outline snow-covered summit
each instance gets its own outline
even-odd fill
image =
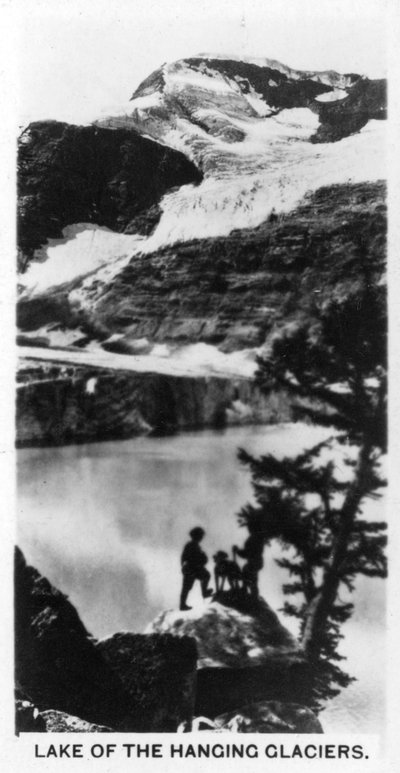
[[[205,178],[199,186],[186,186],[165,196],[161,204],[162,215],[155,233],[141,249],[153,250],[162,245],[189,239],[228,234],[233,229],[259,225],[274,209],[277,213],[291,210],[307,193],[325,185],[347,182],[374,181],[385,177],[383,125],[375,119],[382,118],[383,88],[357,75],[295,70],[274,60],[204,54],[163,65],[140,84],[131,98],[129,114],[113,116],[101,121],[100,125],[112,128],[131,128],[183,153],[201,170]]]
[[[137,338],[157,336],[157,340],[168,340],[171,327],[159,323],[165,317],[165,304],[156,307],[154,328],[141,330],[142,317],[134,312],[136,301],[156,289],[165,269],[162,260],[147,288],[141,286],[142,272],[146,273],[153,254],[191,241],[226,236],[239,230],[257,228],[271,219],[280,226],[283,218],[323,187],[376,182],[385,178],[385,81],[371,81],[359,75],[295,70],[272,59],[257,59],[208,54],[164,64],[143,81],[123,109],[89,127],[72,127],[54,122],[34,123],[21,139],[20,221],[27,234],[23,247],[29,267],[23,277],[24,299],[62,289],[74,314],[96,315],[111,286],[117,285],[132,303],[112,294],[113,303],[123,308],[117,320],[113,308],[111,332],[126,332],[127,325]],[[178,289],[174,298],[174,317],[184,319],[182,331],[177,325],[173,331],[188,344],[200,341],[214,342],[211,321],[202,334],[193,333],[191,302],[185,311]],[[225,279],[219,277],[215,286],[210,278],[213,315],[218,319]],[[40,330],[55,319],[52,305],[29,321],[30,330]],[[241,349],[258,346],[259,336],[250,341],[240,332]],[[59,191],[74,191],[67,198],[68,207],[59,205]],[[183,273],[193,274],[190,256]],[[211,260],[206,272],[217,272]],[[249,287],[251,306],[256,289]],[[75,192],[85,192],[82,202]]]

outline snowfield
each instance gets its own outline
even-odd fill
[[[155,345],[149,354],[137,355],[129,355],[117,354],[106,351],[94,343],[85,349],[56,349],[49,332],[48,337],[53,348],[22,346],[18,347],[18,355],[22,361],[33,359],[110,369],[146,373],[150,372],[173,376],[204,377],[210,376],[219,377],[252,378],[257,368],[256,356],[261,352],[257,349],[247,349],[227,354],[220,351],[214,346],[202,343],[194,344],[177,348],[170,348],[165,345]],[[61,335],[56,339],[59,347]],[[64,345],[72,344],[68,338]]]
[[[188,133],[187,122],[181,121],[179,129],[170,130],[165,138],[169,145],[199,160],[209,159],[209,169],[200,185],[186,185],[164,196],[161,202],[162,215],[154,234],[147,238],[117,233],[91,224],[78,224],[65,228],[65,240],[52,240],[36,254],[43,262],[33,262],[20,281],[26,293],[34,294],[79,278],[88,277],[87,286],[98,280],[110,279],[127,264],[134,253],[154,251],[162,246],[192,239],[227,235],[234,229],[255,227],[265,220],[273,209],[278,213],[292,210],[306,194],[326,185],[375,181],[386,177],[385,146],[385,123],[373,119],[358,133],[334,143],[311,144],[308,140],[318,126],[318,116],[307,108],[294,108],[266,118],[242,118],[234,121],[234,125],[247,133],[244,142],[228,143],[205,134],[207,142],[200,147],[195,141],[203,134],[200,128],[194,137]]]
[[[85,223],[80,223],[63,228],[64,239],[50,239],[42,249],[36,251],[36,257],[40,258],[40,262],[32,262],[27,273],[19,276],[19,284],[29,293],[39,294],[51,287],[60,285],[83,278],[105,266],[111,280],[112,275],[124,267],[142,240],[141,236],[116,233],[107,228]]]

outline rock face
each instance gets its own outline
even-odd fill
[[[118,634],[110,639],[97,644],[85,629],[74,607],[62,593],[56,589],[32,567],[27,566],[21,552],[16,550],[15,592],[16,682],[20,696],[17,702],[17,731],[80,732],[103,732],[103,727],[117,731],[175,731],[181,722],[191,719],[194,696],[196,649],[193,641],[175,639],[171,637]]]
[[[16,734],[23,732],[46,732],[46,723],[36,706],[35,706],[28,700],[18,697],[18,690],[15,703],[15,720]]]
[[[250,702],[270,700],[297,701],[302,704],[310,700],[310,673],[297,644],[291,635],[280,623],[276,615],[262,599],[256,604],[241,597],[234,604],[242,610],[214,601],[187,612],[169,611],[163,613],[147,628],[148,632],[170,633],[176,636],[190,636],[195,639],[199,655],[195,715],[213,718],[224,711],[238,709]],[[227,597],[228,604],[232,604],[232,598]]]
[[[48,238],[60,238],[64,227],[72,223],[86,222],[106,226],[116,231],[147,233],[152,230],[160,217],[160,210],[156,206],[165,192],[175,186],[200,182],[201,175],[195,166],[180,153],[143,137],[134,131],[122,130],[113,131],[91,126],[75,126],[55,121],[44,121],[30,124],[21,135],[19,145],[18,196],[18,242],[21,252],[21,268],[29,261],[35,249],[45,243]]]
[[[371,81],[367,79],[359,79],[352,88],[347,98],[343,100],[323,103],[318,104],[318,111],[321,124],[311,141],[320,143],[337,141],[350,134],[359,131],[371,119],[383,119],[387,118],[386,103],[386,83],[383,79]]]
[[[161,435],[187,429],[210,427],[221,428],[229,425],[260,422],[289,421],[293,414],[292,406],[284,392],[263,396],[252,379],[205,377],[180,377],[151,373],[114,372],[92,368],[57,366],[38,361],[20,373],[22,380],[17,389],[17,446],[52,445],[125,438],[150,433]]]
[[[122,726],[129,723],[127,708],[127,698],[120,682],[96,649],[76,611],[65,595],[56,589],[32,567],[27,566],[21,552],[17,550],[16,557],[15,587],[16,683],[40,710],[55,709],[83,717],[91,722],[107,725]]]
[[[250,704],[238,712],[232,711],[216,717],[214,721],[218,730],[243,733],[323,733],[322,727],[315,715],[309,708],[293,703],[283,703],[279,701],[266,701]]]
[[[111,728],[106,726],[94,724],[81,719],[78,717],[72,716],[63,712],[51,710],[47,710],[40,713],[45,723],[46,727],[45,732],[65,732],[69,733],[74,732],[106,733],[113,732]]]
[[[170,635],[144,635],[128,633],[119,633],[97,643],[97,648],[124,684],[124,688],[129,694],[137,731],[152,732],[174,732],[182,721],[191,723],[194,711],[196,688],[196,669],[197,655],[195,642],[188,637],[178,640]]]

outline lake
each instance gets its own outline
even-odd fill
[[[210,558],[215,551],[243,543],[247,532],[238,526],[236,514],[252,496],[250,475],[236,460],[237,447],[242,447],[255,454],[270,452],[280,455],[294,453],[322,439],[326,431],[310,426],[290,424],[258,427],[253,426],[214,431],[190,432],[163,438],[140,437],[130,440],[51,448],[22,449],[18,451],[18,542],[27,560],[70,598],[88,630],[98,638],[123,630],[140,632],[163,609],[177,607],[181,581],[179,557],[189,529],[200,524],[207,530],[203,545]],[[320,718],[326,732],[379,732],[384,723],[385,583],[379,579],[359,578],[353,599],[357,606],[353,618],[344,627],[345,639],[340,651],[349,658],[343,667],[360,680],[331,702]],[[274,547],[265,549],[265,567],[260,576],[260,591],[275,610],[282,605],[281,582],[287,580],[287,574],[274,563],[280,549]],[[368,516],[380,518],[384,504],[380,501],[367,503]],[[281,616],[282,622],[293,631],[293,620]],[[195,604],[199,593],[198,588],[192,592],[189,603]]]

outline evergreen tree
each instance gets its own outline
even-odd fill
[[[266,545],[275,538],[281,545],[285,554],[277,563],[289,573],[289,582],[282,587],[285,596],[284,612],[299,618],[302,649],[312,665],[315,708],[321,707],[321,701],[335,695],[353,679],[340,668],[338,650],[341,626],[352,614],[351,594],[356,576],[386,577],[384,522],[367,520],[362,517],[363,504],[368,497],[377,498],[384,483],[380,474],[380,458],[386,447],[386,309],[384,288],[374,267],[367,263],[365,246],[361,243],[353,259],[358,278],[352,285],[351,290],[322,293],[318,301],[307,299],[289,324],[285,324],[273,339],[268,356],[259,361],[258,382],[264,393],[277,388],[286,390],[295,398],[297,416],[332,429],[331,437],[293,458],[278,459],[269,454],[257,459],[240,449],[238,458],[251,469],[256,505],[248,504],[239,513],[239,522],[257,532]],[[348,474],[343,475],[343,466],[334,463],[340,451]]]

